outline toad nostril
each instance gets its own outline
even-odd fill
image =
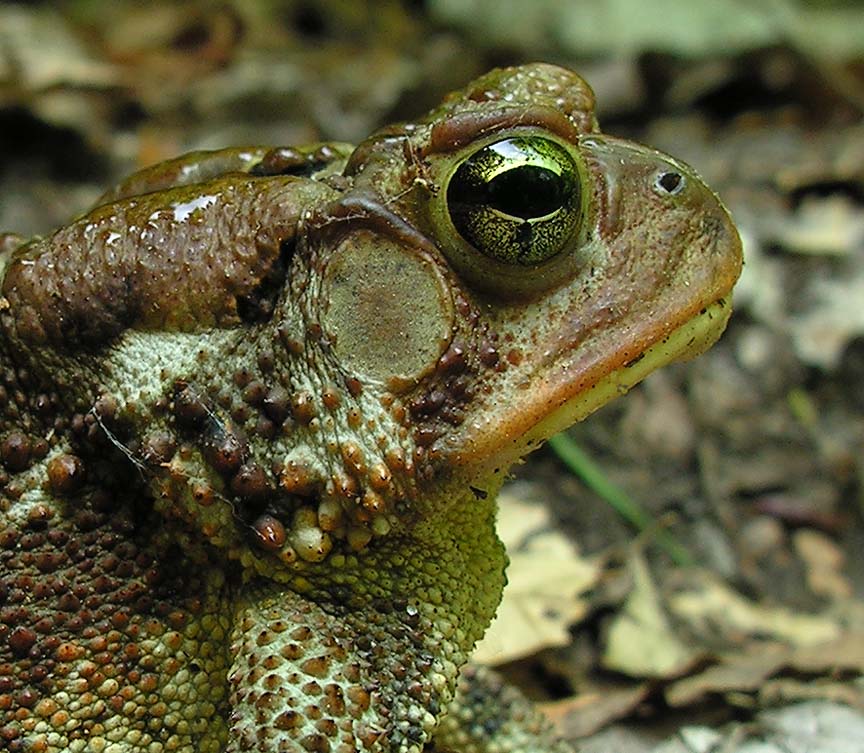
[[[660,172],[655,179],[654,186],[659,193],[669,195],[674,195],[680,192],[683,188],[685,184],[684,176],[680,173],[675,171]]]

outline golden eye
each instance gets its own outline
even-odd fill
[[[579,171],[570,153],[557,142],[538,136],[515,136],[485,145],[463,161],[455,171],[447,187],[447,208],[453,225],[462,237],[482,254],[502,262],[517,265],[533,265],[551,258],[563,250],[578,228],[582,210]]]

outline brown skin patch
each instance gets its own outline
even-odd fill
[[[321,201],[330,194],[321,184],[297,185],[293,178],[260,180],[249,177],[216,179],[205,188],[186,186],[128,199],[102,207],[45,239],[20,250],[7,269],[2,289],[9,307],[3,326],[11,336],[35,345],[49,343],[56,348],[105,345],[127,328],[191,331],[212,327],[235,327],[240,321],[238,301],[249,296],[274,273],[283,246],[294,238],[300,207]],[[232,238],[232,243],[212,244],[213,233]]]
[[[118,713],[113,699],[134,705],[138,714],[147,714],[172,724],[154,690],[166,687],[183,673],[206,671],[216,678],[226,672],[220,650],[212,654],[213,636],[190,639],[184,635],[189,625],[214,612],[217,594],[200,578],[201,568],[188,562],[179,551],[171,547],[163,551],[152,542],[131,533],[137,528],[131,507],[106,509],[94,501],[81,501],[73,517],[57,516],[17,529],[7,524],[0,532],[0,664],[3,668],[0,695],[0,708],[5,716],[8,750],[30,750],[43,736],[32,737],[11,721],[32,715],[52,719],[52,726],[71,745],[74,739],[87,739],[97,727]],[[186,713],[180,716],[186,724],[196,724],[204,710],[224,705],[225,697],[219,688],[192,690]],[[146,639],[164,647],[164,658],[155,663],[138,649]],[[84,725],[74,720],[79,716],[56,695],[62,691],[89,711]]]
[[[81,489],[86,478],[85,466],[82,459],[75,455],[64,453],[53,458],[47,465],[47,471],[48,479],[51,489],[54,494],[62,495],[71,493]]]

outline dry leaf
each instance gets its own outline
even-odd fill
[[[517,493],[524,493],[527,484],[505,490],[499,498],[498,532],[507,549],[510,561],[507,573],[508,585],[494,622],[475,651],[474,658],[481,663],[498,664],[524,657],[547,647],[567,645],[570,639],[568,627],[585,615],[588,605],[578,596],[595,585],[600,575],[599,561],[582,559],[570,541],[556,530],[544,506],[521,500]]]
[[[715,636],[719,633],[730,644],[740,643],[742,636],[758,636],[763,640],[773,640],[803,646],[811,646],[837,639],[842,631],[837,619],[829,616],[801,614],[784,607],[764,607],[742,596],[711,574],[702,572],[689,574],[690,583],[687,589],[671,595],[668,600],[669,609],[676,619],[689,626],[689,632],[696,635]]]
[[[629,716],[648,696],[651,686],[648,682],[622,688],[613,688],[605,687],[581,693],[574,697],[552,703],[541,704],[542,711],[552,720],[560,734],[568,739],[580,738],[595,733],[612,721]]]
[[[796,551],[807,567],[807,585],[814,594],[831,599],[848,599],[852,597],[854,589],[850,580],[843,572],[845,561],[845,555],[839,546],[827,536],[811,529],[801,529],[794,534],[793,541]]]
[[[864,634],[846,633],[837,640],[828,643],[798,648],[754,641],[744,653],[724,657],[720,664],[710,667],[696,675],[678,680],[665,689],[665,697],[670,706],[677,707],[693,704],[709,693],[720,694],[734,692],[758,693],[762,697],[770,690],[775,703],[780,700],[794,700],[818,698],[839,700],[837,687],[815,681],[807,683],[807,696],[798,687],[797,680],[780,679],[771,684],[768,680],[784,671],[791,671],[797,675],[826,675],[840,672],[864,675]],[[851,685],[841,683],[845,700],[862,697],[860,689],[856,691]]]
[[[777,672],[789,659],[789,650],[778,645],[766,646],[761,645],[750,653],[728,658],[724,663],[711,667],[696,675],[678,680],[669,686],[665,692],[666,701],[672,708],[692,704],[708,693],[723,693],[733,691],[757,691],[767,679]]]
[[[14,83],[17,88],[29,92],[40,92],[65,86],[87,89],[109,87],[118,83],[118,73],[114,66],[91,55],[74,32],[55,11],[34,9],[16,5],[0,7],[0,84]]]
[[[813,700],[821,700],[844,704],[856,708],[864,710],[864,688],[857,686],[851,682],[803,681],[792,678],[781,678],[767,681],[759,692],[759,707],[775,707],[782,704]]]
[[[666,677],[679,675],[695,662],[700,653],[683,644],[677,637],[660,603],[659,596],[641,553],[634,553],[629,563],[633,579],[633,588],[621,611],[610,627],[606,648],[602,661],[604,667],[635,677]]]
[[[855,672],[864,676],[864,632],[847,632],[836,640],[829,643],[797,648],[791,656],[789,666],[802,673],[833,673],[839,670]]]
[[[864,214],[857,203],[847,196],[835,194],[825,197],[807,197],[792,215],[785,217],[783,223],[778,223],[777,232],[777,239],[784,248],[792,252],[810,255],[847,255],[864,245]]]

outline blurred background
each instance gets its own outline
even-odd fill
[[[299,144],[321,140],[358,141],[381,124],[418,115],[488,68],[540,59],[576,69],[595,87],[601,130],[650,144],[692,163],[731,208],[744,238],[746,263],[729,332],[707,356],[657,373],[626,399],[608,407],[520,467],[502,503],[501,529],[514,561],[501,620],[479,650],[545,706],[582,751],[627,753],[762,750],[855,753],[864,750],[864,353],[864,6],[849,0],[708,0],[683,3],[666,0],[379,0],[252,0],[245,2],[70,2],[0,2],[0,229],[26,235],[47,233],[88,207],[110,184],[134,169],[192,150],[244,144]]]

